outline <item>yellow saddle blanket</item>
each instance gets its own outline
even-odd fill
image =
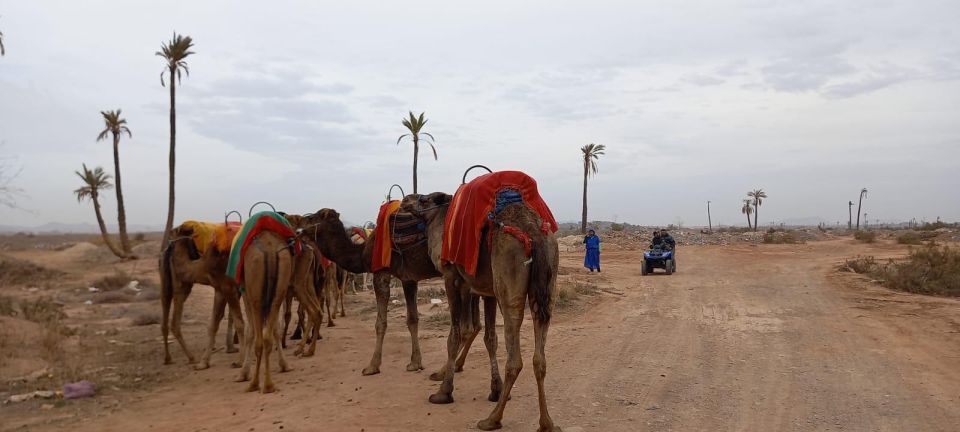
[[[238,222],[217,223],[194,221],[184,221],[182,226],[189,227],[192,231],[192,239],[198,251],[202,254],[206,253],[207,249],[211,244],[215,245],[217,251],[228,255],[234,238],[242,226]]]

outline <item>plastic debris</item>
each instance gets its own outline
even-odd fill
[[[96,389],[96,385],[92,382],[87,380],[83,380],[78,382],[64,384],[63,389],[63,394],[65,399],[74,399],[94,396]]]

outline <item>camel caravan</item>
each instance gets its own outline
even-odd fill
[[[462,370],[469,348],[481,330],[490,361],[491,385],[488,400],[497,404],[488,417],[477,424],[481,430],[499,430],[509,396],[523,365],[520,347],[520,330],[528,304],[534,332],[533,367],[539,393],[539,431],[560,431],[548,413],[544,383],[546,372],[546,338],[557,293],[556,286],[559,263],[556,220],[538,192],[536,180],[519,171],[489,172],[466,182],[467,174],[478,165],[468,169],[455,193],[411,194],[382,203],[373,229],[345,226],[336,210],[327,208],[298,216],[273,209],[248,213],[247,221],[200,222],[187,220],[172,230],[160,258],[164,364],[172,363],[168,340],[170,329],[190,363],[197,369],[208,369],[217,331],[228,307],[227,352],[236,352],[235,338],[240,341],[241,363],[230,365],[241,369],[236,381],[247,382],[246,391],[276,392],[277,388],[271,377],[271,356],[275,350],[280,373],[291,370],[284,357],[294,299],[299,306],[294,338],[299,340],[294,356],[308,357],[315,355],[325,317],[331,327],[338,312],[344,317],[343,297],[345,282],[352,276],[371,274],[377,306],[373,355],[361,374],[372,375],[380,372],[392,279],[399,279],[406,303],[406,323],[410,334],[411,352],[406,371],[424,370],[418,335],[417,283],[442,277],[451,319],[447,342],[447,361],[429,377],[440,383],[437,392],[428,397],[432,404],[454,403],[454,373]],[[215,299],[208,328],[206,347],[198,363],[181,335],[182,308],[195,283],[214,287]],[[504,380],[498,367],[496,322],[498,309],[503,318],[507,357]],[[481,325],[480,303],[484,303],[484,321]]]

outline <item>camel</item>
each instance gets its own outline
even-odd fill
[[[387,326],[387,307],[390,295],[390,284],[392,276],[398,278],[402,283],[407,311],[407,324],[411,337],[412,352],[410,361],[406,368],[407,372],[423,370],[421,352],[418,337],[419,313],[417,307],[418,282],[437,277],[441,275],[428,253],[427,244],[421,244],[402,251],[394,251],[391,267],[374,273],[373,282],[377,302],[376,345],[369,365],[361,371],[364,376],[378,374],[380,370],[383,341]],[[340,268],[353,273],[368,273],[370,270],[376,234],[372,234],[364,244],[355,244],[347,233],[338,213],[331,209],[323,209],[304,217],[303,224],[297,227],[303,230],[303,237],[315,239],[322,254],[336,263]],[[462,371],[472,338],[463,342],[464,348],[456,364],[456,371]]]
[[[192,230],[189,226],[181,225],[172,230],[169,243],[162,253],[160,258],[162,321],[161,329],[164,343],[164,364],[172,364],[172,359],[169,349],[168,337],[171,330],[189,361],[198,370],[209,368],[215,337],[224,314],[225,307],[229,305],[232,322],[241,338],[244,324],[241,312],[239,293],[236,285],[233,280],[225,275],[227,260],[226,255],[217,253],[212,245],[207,248],[207,253],[201,256],[192,239]],[[216,291],[211,318],[208,327],[208,343],[198,364],[188,348],[181,333],[181,323],[184,304],[196,283],[210,285]],[[228,324],[226,343],[226,352],[230,353],[237,352]],[[173,307],[172,327],[170,321],[171,302]],[[238,367],[238,362],[231,366]]]
[[[526,303],[529,302],[534,325],[535,351],[533,362],[537,383],[540,414],[538,432],[559,432],[548,412],[544,387],[546,371],[545,349],[546,337],[557,292],[555,288],[559,265],[558,243],[552,232],[541,230],[543,222],[537,213],[522,203],[508,204],[494,218],[493,223],[496,228],[487,228],[481,238],[490,238],[489,244],[481,240],[476,276],[472,276],[460,265],[440,262],[445,217],[451,198],[448,194],[438,192],[422,196],[412,195],[404,198],[401,208],[419,216],[427,223],[428,239],[431,258],[441,266],[450,307],[452,323],[448,338],[448,359],[440,389],[428,399],[433,404],[453,403],[453,367],[461,344],[463,332],[470,327],[469,295],[473,294],[496,299],[503,317],[507,351],[506,378],[496,406],[489,416],[476,425],[482,430],[500,429],[504,410],[514,384],[522,368],[519,334]],[[514,235],[507,232],[503,227],[518,229],[530,239],[532,248],[529,259],[523,243]],[[499,379],[493,357],[492,381]],[[496,333],[492,332],[492,341],[486,341],[496,347]],[[488,333],[493,326],[487,321]],[[492,315],[487,308],[487,319]]]
[[[314,255],[305,248],[304,253],[295,256],[285,239],[270,231],[261,231],[253,240],[244,255],[243,284],[246,290],[243,297],[248,319],[248,327],[245,340],[246,354],[238,381],[247,381],[250,377],[250,368],[253,355],[256,354],[256,367],[253,378],[246,391],[260,390],[263,394],[276,391],[270,372],[270,354],[281,337],[279,323],[280,310],[290,288],[294,289],[294,295],[307,309],[313,329],[311,347],[303,351],[304,341],[297,353],[305,357],[313,355],[319,335],[320,309],[314,293],[313,280],[316,263]],[[281,373],[291,370],[284,357],[282,349],[277,349]],[[261,362],[264,370],[264,385],[260,386]]]

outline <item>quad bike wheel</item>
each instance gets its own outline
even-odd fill
[[[667,275],[671,275],[673,272],[673,260],[666,260],[665,265],[664,267]]]
[[[641,270],[641,275],[647,275],[649,272],[649,267],[647,262],[644,260],[642,261]]]

